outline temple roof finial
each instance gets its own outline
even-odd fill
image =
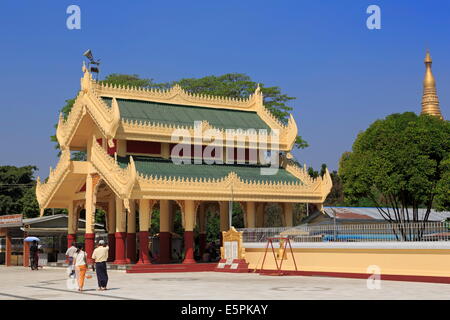
[[[430,51],[431,50],[427,49],[426,54],[425,61],[424,59],[425,64],[430,63],[432,63],[431,54],[430,56]]]
[[[426,55],[424,62],[426,67],[425,77],[423,83],[422,111],[421,114],[429,114],[438,117],[442,119],[443,118],[440,109],[439,104],[439,100],[437,95],[436,82],[434,77],[432,73],[432,59],[429,50],[427,50]]]

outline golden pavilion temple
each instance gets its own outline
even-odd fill
[[[106,228],[108,232],[109,260],[117,264],[137,263],[150,264],[148,250],[150,225],[153,208],[160,207],[159,263],[170,262],[171,250],[170,246],[175,207],[180,209],[184,234],[184,263],[194,263],[194,229],[199,230],[200,250],[204,249],[206,236],[206,208],[213,208],[220,214],[220,231],[230,230],[229,214],[231,201],[239,203],[243,209],[245,227],[263,227],[266,204],[277,203],[281,206],[283,225],[291,227],[293,223],[293,203],[314,203],[320,210],[333,184],[328,171],[321,177],[314,179],[309,176],[305,167],[299,167],[289,158],[298,132],[296,123],[292,115],[286,124],[279,121],[263,104],[263,96],[259,87],[248,99],[238,99],[190,94],[177,85],[168,90],[143,89],[110,85],[94,80],[84,64],[81,87],[68,118],[60,116],[56,136],[61,149],[59,162],[44,183],[38,180],[36,192],[41,211],[48,208],[66,208],[69,216],[68,246],[75,240],[78,218],[82,209],[86,212],[85,246],[89,259],[94,248],[96,208],[106,211]],[[198,139],[198,134],[211,137],[211,132],[224,135],[228,129],[244,130],[246,134],[236,134],[220,143],[207,143],[205,139]],[[268,168],[266,156],[276,159],[276,168],[269,175],[261,172]],[[86,151],[86,161],[71,160],[71,151]],[[198,158],[195,150],[217,160],[213,164]],[[194,160],[177,163],[172,156],[177,149],[181,160]],[[262,153],[264,145],[269,147],[270,152]],[[192,146],[195,155],[189,154]],[[174,139],[174,131],[178,140]]]

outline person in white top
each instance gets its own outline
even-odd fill
[[[74,242],[70,245],[72,246],[68,248],[65,254],[69,264],[69,268],[70,272],[69,273],[69,277],[73,276],[75,273],[75,269],[73,263],[73,258],[76,253],[77,249],[76,245]]]
[[[80,293],[83,289],[87,268],[87,255],[85,251],[83,251],[83,247],[80,243],[76,252],[74,255],[74,263],[76,271],[79,289]]]
[[[99,287],[98,290],[107,290],[108,277],[107,270],[107,266],[106,261],[107,263],[109,247],[106,245],[104,240],[99,240],[97,248],[93,251],[92,258],[95,263],[95,268],[93,264],[93,267],[96,272]]]

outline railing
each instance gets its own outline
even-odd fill
[[[36,197],[39,204],[40,208],[45,208],[50,200],[52,195],[58,188],[63,181],[65,176],[69,173],[70,169],[70,151],[66,149],[62,151],[62,153],[58,163],[55,169],[50,168],[50,173],[48,178],[46,182],[41,183],[39,176],[36,185]]]
[[[450,225],[443,222],[416,222],[412,223],[383,223],[336,225],[332,224],[322,225],[303,225],[295,227],[267,228],[252,228],[238,229],[238,231],[243,231],[243,242],[267,242],[268,237],[288,237],[293,243],[300,242],[375,242],[416,241],[424,242],[439,241],[450,241]]]
[[[132,157],[130,158],[130,162],[126,168],[121,168],[115,159],[106,153],[106,151],[99,145],[97,141],[93,138],[91,153],[91,162],[94,167],[100,174],[104,178],[106,182],[116,194],[123,198],[128,198],[135,183],[137,174]]]

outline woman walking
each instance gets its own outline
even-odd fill
[[[76,253],[74,255],[74,262],[75,266],[76,276],[78,283],[78,291],[82,292],[87,269],[87,255],[85,251],[83,251],[83,246],[80,244],[78,244]]]

